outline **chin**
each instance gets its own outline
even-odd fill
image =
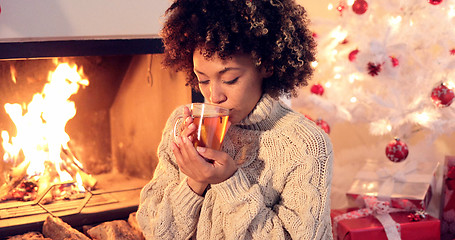
[[[234,118],[230,116],[229,117],[229,122],[231,122],[231,124],[235,124],[239,122]]]
[[[240,122],[240,120],[236,118],[235,114],[233,117],[232,113],[230,116],[229,114],[229,120],[231,123],[232,124],[236,124],[236,123]]]

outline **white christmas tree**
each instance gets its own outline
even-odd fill
[[[416,131],[423,129],[429,130],[429,138],[434,138],[442,134],[455,131],[455,104],[451,105],[454,95],[452,90],[455,86],[455,0],[342,0],[328,6],[333,11],[338,11],[340,16],[335,21],[313,19],[314,26],[328,30],[324,32],[316,32],[315,37],[318,43],[317,62],[312,63],[315,68],[313,84],[292,103],[295,107],[313,105],[319,109],[319,115],[354,123],[369,123],[369,132],[373,135],[389,135],[403,139],[407,139]]]

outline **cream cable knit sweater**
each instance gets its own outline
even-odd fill
[[[155,170],[154,177],[142,190],[137,219],[147,239],[170,239],[174,240],[195,238],[200,239],[229,239],[233,240],[246,239],[332,239],[329,196],[332,173],[333,156],[331,143],[328,137],[320,128],[300,114],[293,111],[281,102],[264,95],[251,114],[240,123],[229,128],[222,149],[240,164],[236,173],[229,179],[221,183],[211,185],[204,197],[196,194],[188,187],[185,176],[179,170],[171,149],[173,123],[182,109],[176,109],[169,119],[164,130],[158,152],[160,162]]]

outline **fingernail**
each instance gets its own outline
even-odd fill
[[[187,137],[182,137],[183,141],[183,143],[187,143]]]
[[[198,145],[197,150],[199,153],[203,153],[206,152],[206,148],[205,147],[201,147],[199,146]]]
[[[188,128],[191,129],[196,129],[196,125],[193,123],[189,125]]]

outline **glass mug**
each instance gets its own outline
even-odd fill
[[[189,136],[192,136],[193,140],[194,147],[200,146],[217,150],[220,150],[224,137],[227,131],[229,115],[229,109],[223,108],[222,107],[207,103],[193,103],[186,105],[190,111],[190,115],[193,119],[193,122],[196,126],[196,130]],[[177,129],[178,123],[183,124],[182,120],[183,116],[179,116],[174,125],[174,138],[178,137],[179,131]]]

